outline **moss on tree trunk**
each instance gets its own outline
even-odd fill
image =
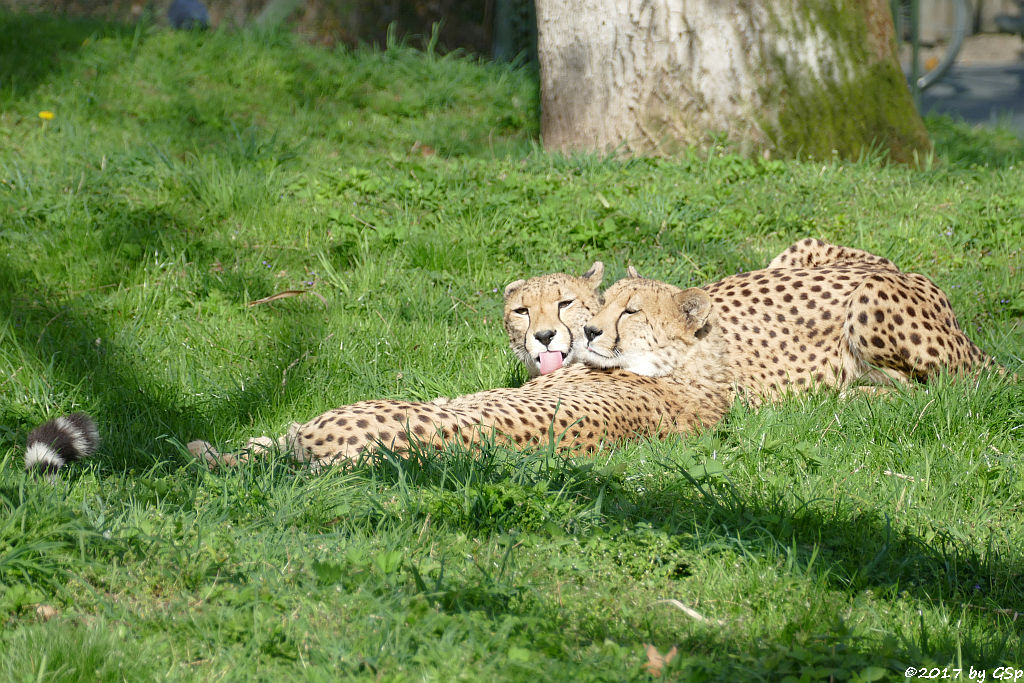
[[[794,3],[804,22],[787,22],[785,17],[775,13],[773,24],[777,31],[790,31],[799,39],[800,26],[814,26],[824,32],[835,46],[842,61],[858,67],[854,77],[811,79],[799,70],[789,70],[780,55],[773,55],[774,64],[765,65],[779,77],[762,91],[761,96],[767,104],[777,103],[775,120],[765,120],[764,125],[778,153],[785,156],[809,156],[822,159],[834,154],[844,158],[855,158],[870,148],[886,151],[895,161],[910,162],[931,150],[931,144],[914,104],[896,57],[893,28],[888,3],[883,0],[861,0],[853,2]]]
[[[638,5],[627,0],[537,0],[542,101],[542,134],[546,146],[564,151],[593,150],[645,154],[675,154],[681,148],[729,139],[737,148],[752,154],[854,158],[868,152],[884,151],[897,161],[911,161],[932,149],[896,60],[892,25],[887,0],[742,0],[733,4],[712,0],[692,0],[682,4],[668,0],[654,0]]]

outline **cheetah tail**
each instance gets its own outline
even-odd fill
[[[48,475],[52,475],[69,462],[89,457],[96,451],[100,441],[99,433],[93,419],[85,413],[78,412],[55,418],[46,422],[32,430],[28,435],[24,459],[26,471],[40,471]]]

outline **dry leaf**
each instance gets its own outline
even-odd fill
[[[38,604],[35,610],[37,616],[42,620],[46,621],[58,615],[59,613],[57,609],[50,605],[44,604]]]
[[[651,675],[657,677],[661,676],[663,667],[672,661],[678,653],[677,647],[673,646],[666,654],[662,655],[653,645],[644,644],[648,662],[644,666],[645,670]]]

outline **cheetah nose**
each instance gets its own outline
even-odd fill
[[[552,340],[556,336],[556,331],[552,330],[544,330],[544,331],[535,332],[534,336],[538,341],[546,347]]]
[[[592,341],[604,332],[600,329],[588,325],[584,327],[584,332],[588,342]]]

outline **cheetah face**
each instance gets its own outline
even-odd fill
[[[504,322],[512,350],[527,368],[530,377],[546,374],[577,360],[575,350],[582,342],[584,325],[600,307],[601,299],[597,291],[603,276],[604,264],[596,261],[583,276],[577,277],[561,273],[556,273],[510,283],[505,290]]]
[[[710,329],[708,322],[711,311],[711,299],[704,290],[696,288],[683,290],[668,284],[637,277],[628,277],[611,286],[605,293],[606,304],[584,327],[586,345],[580,356],[585,364],[599,368],[619,368],[650,377],[666,376],[685,364],[691,351]]]

